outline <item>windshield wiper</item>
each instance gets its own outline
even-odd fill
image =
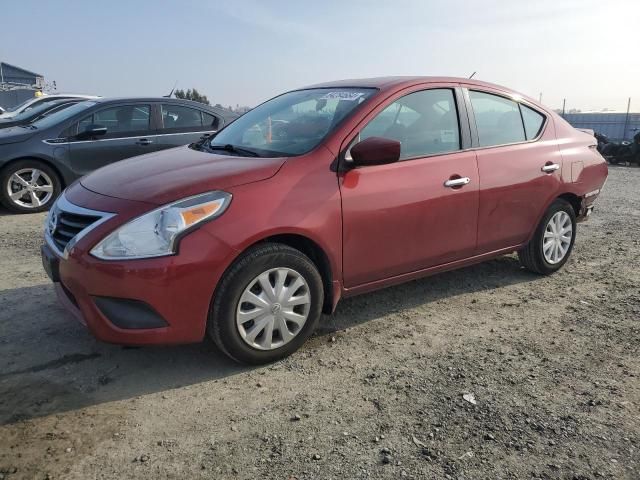
[[[38,127],[32,124],[25,124],[23,125],[19,125],[20,127],[25,128],[31,129],[34,130],[38,129]]]
[[[209,150],[223,150],[232,153],[236,153],[247,156],[257,157],[261,156],[258,153],[252,150],[240,147],[235,146],[231,144],[219,145],[215,145],[209,144],[208,147]]]

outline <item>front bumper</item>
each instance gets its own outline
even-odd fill
[[[215,288],[224,271],[236,255],[235,251],[217,238],[203,229],[195,230],[181,240],[179,253],[173,256],[122,261],[104,261],[90,256],[89,251],[106,233],[130,218],[120,219],[117,212],[113,218],[83,237],[63,256],[47,243],[43,248],[43,260],[47,254],[53,254],[57,260],[56,292],[62,304],[100,340],[111,343],[134,345],[191,343],[201,341],[205,334],[210,305]],[[108,299],[117,309],[104,307],[110,304],[103,299]],[[86,208],[96,208],[85,203]],[[119,309],[123,305],[130,308]]]

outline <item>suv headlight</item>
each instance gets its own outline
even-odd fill
[[[230,203],[232,195],[221,191],[215,191],[186,198],[159,208],[134,219],[123,225],[99,242],[91,251],[92,256],[105,260],[116,260],[164,256],[176,253],[178,242],[180,238],[206,221],[216,218],[224,212]]]

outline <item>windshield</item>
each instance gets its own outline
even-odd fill
[[[46,116],[30,124],[40,129],[48,128],[68,119],[77,114],[97,104],[96,102],[88,101],[83,102],[77,103],[69,107]]]
[[[31,118],[36,117],[40,114],[49,110],[57,106],[66,103],[63,101],[58,101],[54,102],[50,102],[42,103],[38,104],[32,108],[25,110],[14,116],[12,120],[19,121]]]
[[[289,92],[266,102],[243,115],[225,128],[212,138],[208,146],[213,150],[233,146],[237,151],[243,149],[251,151],[260,156],[295,156],[309,152],[314,148],[350,113],[374,93],[376,89],[364,88],[321,88]]]

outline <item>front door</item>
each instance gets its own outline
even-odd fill
[[[107,131],[105,135],[84,140],[71,139],[69,146],[70,163],[73,170],[77,175],[84,175],[98,168],[114,162],[153,151],[156,140],[151,129],[151,106],[147,104],[129,104],[106,107],[80,120],[77,127],[77,132],[82,132],[90,126],[106,127]]]
[[[339,177],[343,211],[343,267],[345,288],[349,288],[379,280],[458,260],[472,255],[476,247],[479,183],[475,152],[462,150],[460,130],[454,90],[449,88],[438,88],[414,92],[400,97],[377,109],[377,113],[358,134],[355,142],[374,136],[391,138],[401,142],[401,160],[394,164],[361,167],[348,170]]]

